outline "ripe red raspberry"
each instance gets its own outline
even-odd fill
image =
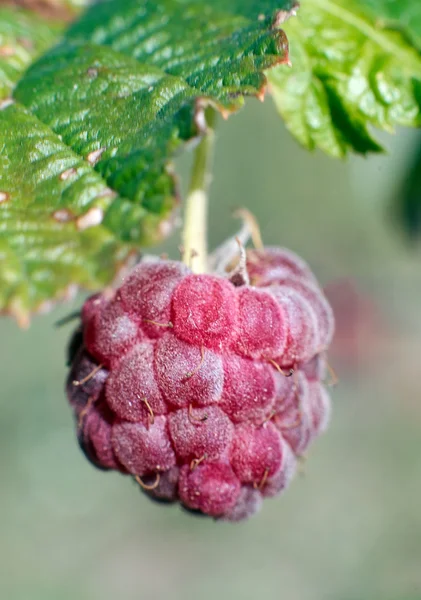
[[[288,250],[272,249],[247,252],[247,264],[251,285],[217,275],[195,275],[184,265],[175,261],[161,260],[139,264],[117,291],[94,296],[86,301],[82,310],[80,326],[72,339],[70,350],[71,367],[67,383],[67,396],[75,414],[79,442],[87,458],[98,468],[118,471],[134,478],[149,497],[160,502],[179,502],[188,510],[231,521],[247,518],[260,508],[263,498],[277,495],[287,487],[295,472],[297,458],[326,427],[330,412],[330,400],[322,381],[325,376],[325,354],[333,333],[333,319],[331,309],[308,266]]]

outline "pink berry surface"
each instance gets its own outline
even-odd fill
[[[195,274],[182,263],[163,259],[141,262],[128,275],[118,289],[90,297],[82,308],[80,324],[72,339],[66,393],[75,418],[79,443],[88,460],[99,469],[116,471],[135,480],[144,494],[153,500],[165,503],[177,502],[188,511],[227,521],[237,522],[248,518],[260,510],[264,499],[279,495],[288,487],[295,473],[297,460],[327,427],[330,416],[330,400],[324,381],[326,374],[326,352],[332,338],[334,325],[332,311],[308,265],[295,254],[285,249],[248,250],[246,263],[250,278],[236,279],[216,274]]]

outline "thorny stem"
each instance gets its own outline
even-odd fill
[[[208,205],[208,192],[211,181],[211,171],[213,160],[213,151],[215,135],[214,128],[216,117],[216,111],[209,107],[206,111],[207,132],[196,148],[195,153],[188,196],[186,200],[183,234],[183,261],[196,273],[205,273],[207,269],[207,227]]]

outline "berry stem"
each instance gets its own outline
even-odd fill
[[[208,192],[212,177],[211,172],[213,161],[213,152],[215,136],[214,129],[216,118],[216,111],[209,107],[206,112],[207,131],[198,145],[195,152],[188,195],[186,201],[183,234],[183,246],[184,250],[183,259],[184,263],[191,267],[192,271],[196,273],[206,273],[208,260],[207,251],[207,227],[208,205]]]

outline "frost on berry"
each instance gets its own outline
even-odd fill
[[[242,483],[246,483],[253,484],[257,487],[264,484],[265,480],[275,474],[281,466],[282,460],[282,444],[281,435],[274,425],[269,422],[258,428],[251,425],[241,426],[237,427],[231,454],[231,464],[235,473]]]
[[[156,381],[153,366],[154,348],[152,342],[143,342],[138,344],[123,357],[118,365],[111,373],[106,384],[106,396],[108,404],[119,418],[134,422],[141,421],[145,423],[153,421],[155,415],[166,414],[167,406],[162,397]]]
[[[304,374],[300,372],[300,380],[296,379],[296,384],[294,388],[294,400],[279,406],[275,415],[273,421],[293,450],[297,455],[301,455],[307,448],[312,441],[326,429],[330,416],[331,405],[329,396],[324,386],[318,381],[308,381]]]
[[[174,261],[164,261],[160,262],[142,263],[135,267],[121,289],[121,297],[126,310],[131,314],[135,314],[140,319],[142,328],[150,337],[158,337],[166,332],[166,327],[171,327],[171,300],[175,288],[190,271],[184,264]]]
[[[308,266],[294,254],[284,249],[249,250],[241,268],[244,272],[232,282],[229,275],[195,275],[184,265],[174,261],[160,260],[138,264],[119,289],[94,295],[86,301],[81,312],[81,321],[71,340],[69,348],[69,372],[66,385],[67,396],[75,417],[78,440],[87,458],[98,468],[117,471],[134,479],[145,495],[158,502],[179,502],[186,510],[233,522],[248,518],[259,510],[264,498],[276,496],[287,488],[296,470],[297,458],[327,426],[331,408],[329,395],[322,383],[326,375],[326,347],[332,338],[333,318],[330,307]]]
[[[280,304],[276,302],[275,298],[264,290],[260,290],[245,286],[238,290],[238,337],[235,343],[234,347],[237,352],[243,355],[254,358],[274,358],[282,354],[286,341],[287,327],[285,314]]]
[[[224,385],[220,406],[230,417],[234,422],[249,421],[260,424],[269,415],[275,396],[275,390],[274,369],[267,363],[259,362],[233,355],[224,357]]]
[[[80,416],[78,424],[78,433],[79,443],[87,458],[96,466],[103,469],[114,469],[119,470],[122,468],[115,456],[112,445],[111,439],[113,416],[110,410],[104,402],[100,402],[89,407],[85,414]]]
[[[86,327],[91,320],[100,312],[103,306],[107,303],[107,299],[105,294],[97,293],[86,300],[82,308],[81,314],[81,318],[83,326]]]
[[[300,365],[301,371],[306,377],[310,381],[323,381],[326,379],[327,371],[327,362],[326,357],[323,353],[319,353],[314,356],[311,360],[305,362]]]
[[[162,416],[155,417],[154,423],[146,426],[141,423],[134,423],[124,422],[113,425],[112,436],[112,444],[115,455],[128,472],[139,476],[167,470],[176,464],[176,458],[168,434],[167,429],[166,418]]]
[[[193,469],[186,465],[182,467],[180,474],[179,487],[179,493],[181,501],[186,507],[195,510],[199,510],[206,514],[215,517],[221,516],[234,507],[239,497],[241,490],[241,486],[239,481],[228,464],[216,462],[208,462],[199,465]]]
[[[290,376],[286,376],[279,373],[276,374],[276,392],[274,406],[274,412],[279,413],[285,411],[293,406],[296,406],[300,399],[307,396],[309,392],[309,386],[307,378],[301,370],[297,370]]]
[[[333,335],[334,323],[333,312],[325,296],[319,288],[311,284],[302,281],[297,278],[291,278],[285,281],[278,281],[281,289],[287,290],[292,289],[298,292],[310,305],[316,317],[318,336],[318,352],[328,347],[332,340]]]
[[[281,441],[282,445],[282,461],[280,466],[276,473],[269,477],[267,479],[262,487],[261,492],[264,497],[275,497],[287,489],[293,478],[296,472],[297,460],[289,444],[288,444],[283,437]]]
[[[90,353],[103,364],[108,367],[119,360],[124,353],[133,345],[139,336],[139,327],[125,311],[118,293],[111,301],[102,306],[98,311],[93,313],[87,324],[85,331],[84,341],[87,348]]]
[[[221,398],[223,383],[223,374],[222,359],[220,355],[209,349],[191,345],[178,339],[173,334],[169,333],[157,342],[155,357],[155,367],[157,380],[163,395],[170,404],[179,407],[186,407],[193,403],[200,405],[206,405],[216,402]]]
[[[251,486],[243,485],[240,494],[236,503],[233,507],[224,514],[223,518],[225,521],[238,522],[249,518],[258,512],[261,508],[263,500],[262,495],[259,490],[256,489]]]
[[[296,277],[312,283],[316,281],[314,276],[306,262],[293,252],[284,248],[267,247],[262,250],[253,249],[247,251],[247,267],[250,278],[252,284],[259,286],[267,286],[290,277]]]
[[[176,336],[185,341],[194,345],[204,346],[209,348],[220,349],[227,346],[234,338],[236,333],[237,313],[237,298],[235,288],[230,282],[219,277],[207,275],[188,275],[174,292],[172,307],[174,329]]]
[[[100,367],[88,354],[85,350],[80,349],[75,358],[68,375],[66,386],[67,398],[77,414],[90,402],[97,401],[103,389],[104,384],[108,376],[108,371],[104,368]]]
[[[300,294],[296,291],[285,287],[277,286],[271,286],[270,290],[276,298],[287,316],[288,328],[287,339],[283,353],[277,357],[277,361],[283,367],[293,366],[300,362],[307,361],[316,353],[319,342],[319,337],[318,326],[315,314],[310,303]]]
[[[300,455],[306,450],[312,439],[313,435],[313,429],[308,387],[305,387],[305,393],[298,389],[295,397],[295,401],[284,409],[282,409],[273,417],[272,421],[282,434],[284,438],[291,447],[295,454]]]
[[[309,393],[310,411],[313,430],[314,435],[317,436],[323,433],[326,429],[330,419],[331,409],[331,403],[329,395],[325,387],[318,381],[311,381],[309,384]]]
[[[219,459],[224,457],[229,451],[233,437],[234,427],[227,415],[219,407],[213,406],[177,410],[169,415],[169,426],[170,434],[177,456],[187,461],[195,459],[201,460],[206,459]]]
[[[147,475],[142,478],[143,484],[142,491],[152,499],[159,502],[176,502],[178,498],[179,469],[176,465],[161,473],[157,481],[156,475]]]

